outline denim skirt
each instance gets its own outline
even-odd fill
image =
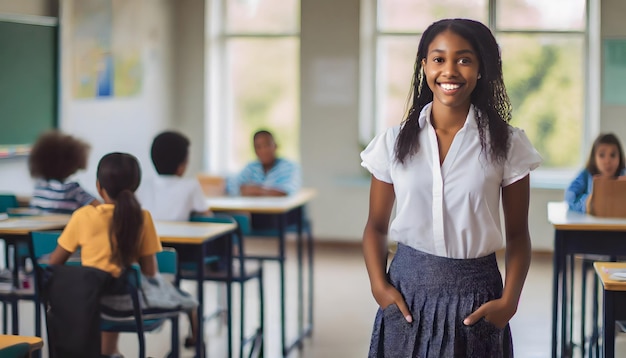
[[[480,358],[513,357],[511,334],[508,324],[503,330],[483,319],[470,326],[463,325],[463,320],[484,303],[502,296],[503,285],[495,254],[475,259],[454,259],[431,255],[398,243],[398,250],[391,263],[388,274],[390,283],[402,294],[413,317],[413,323],[407,322],[395,304],[379,310],[376,315],[369,352],[369,358],[409,358],[476,357]]]

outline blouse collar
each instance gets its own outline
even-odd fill
[[[424,128],[427,123],[432,125],[431,119],[432,101],[423,108],[420,114],[418,121],[420,128]],[[475,108],[473,104],[471,104],[467,115],[465,123],[463,127],[464,128],[467,126],[471,128],[477,128],[477,125],[475,115]]]

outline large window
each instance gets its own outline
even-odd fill
[[[400,123],[404,119],[417,47],[421,33],[429,24],[443,18],[463,17],[481,21],[492,29],[501,47],[505,82],[513,107],[513,125],[524,129],[544,159],[543,168],[570,168],[580,166],[585,139],[585,94],[586,64],[585,53],[587,25],[586,0],[442,0],[435,2],[427,0],[363,0],[364,48],[363,80],[375,84],[368,86],[361,111],[361,139],[365,144],[375,134],[392,125]]]
[[[259,129],[267,129],[273,132],[278,145],[279,155],[295,160],[299,160],[299,52],[300,0],[212,0],[209,7],[208,26],[208,77],[209,99],[207,103],[208,116],[209,170],[222,173],[238,171],[249,161],[255,158],[252,142],[252,134]]]

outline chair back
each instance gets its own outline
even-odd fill
[[[18,201],[16,196],[12,194],[0,194],[0,213],[6,213],[8,208],[15,208],[19,206]]]
[[[31,252],[33,256],[32,259],[34,263],[38,261],[42,256],[52,253],[55,249],[57,245],[57,241],[62,231],[36,231],[31,233]]]
[[[237,245],[240,250],[239,253],[243,255],[243,235],[240,224],[236,217],[234,216],[223,214],[217,214],[214,216],[192,216],[190,219],[191,222],[219,223],[228,223],[235,224],[236,226],[235,236],[232,241],[233,245]]]
[[[199,182],[205,196],[210,197],[223,196],[226,191],[226,179],[222,176],[206,174],[197,174],[198,183]]]
[[[177,255],[176,251],[172,248],[163,248],[163,251],[157,253],[156,256],[158,267],[160,273],[171,274],[177,275]]]
[[[190,221],[195,222],[222,223],[230,223],[236,225],[235,235],[232,239],[232,246],[229,253],[231,256],[233,252],[233,247],[236,247],[237,256],[235,257],[239,258],[239,272],[245,272],[244,267],[244,254],[245,256],[243,234],[240,226],[238,221],[232,216],[224,214],[218,214],[214,216],[195,216],[191,217]]]

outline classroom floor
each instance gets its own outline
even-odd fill
[[[341,245],[317,244],[315,254],[315,304],[314,319],[315,325],[313,337],[306,340],[302,351],[294,351],[289,357],[312,358],[330,358],[334,357],[349,358],[366,357],[373,319],[377,307],[371,295],[359,245]],[[549,254],[535,254],[517,313],[511,322],[516,358],[531,358],[548,357],[550,352],[552,259]],[[280,357],[278,316],[279,317],[278,303],[279,289],[277,280],[278,264],[270,262],[265,264],[266,320],[266,357]],[[296,327],[295,304],[296,290],[295,279],[296,271],[294,246],[290,245],[288,253],[287,270],[288,311],[287,316],[290,332],[295,332]],[[225,357],[225,327],[216,321],[206,323],[206,340],[208,357]],[[159,332],[147,335],[148,356],[157,358],[166,357],[169,350],[169,325],[165,325]],[[32,304],[27,302],[20,305],[21,334],[33,335]],[[136,335],[122,334],[120,348],[127,358],[135,357],[138,351]],[[257,316],[256,283],[249,283],[246,289],[251,293],[246,306],[248,310],[250,324],[254,323]],[[216,285],[207,283],[205,287],[206,311],[211,311],[222,293]],[[251,240],[246,249],[256,253],[269,253],[274,249],[273,242],[264,240]],[[616,357],[626,356],[626,338],[618,336]],[[181,338],[186,335],[188,326],[186,318],[181,318]],[[194,283],[184,281],[181,287],[195,293]],[[194,357],[193,351],[181,348],[182,357]],[[45,347],[43,357],[48,357]],[[580,357],[579,349],[574,357]],[[575,321],[576,332],[579,323]],[[288,339],[294,336],[288,334]]]

